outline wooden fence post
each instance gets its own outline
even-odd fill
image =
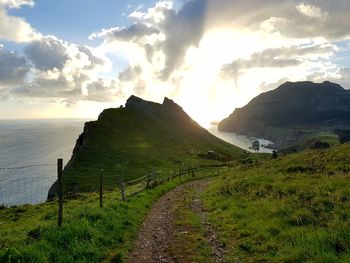
[[[62,184],[63,166],[63,159],[58,159],[57,162],[57,166],[58,184],[58,226],[60,227],[62,226],[63,212],[63,189]]]
[[[122,199],[125,203],[127,201],[125,191],[124,175],[124,169],[120,179],[120,187],[122,198]]]
[[[99,185],[100,187],[99,186],[100,202],[100,208],[104,207],[103,206],[103,170],[100,171],[99,181]]]
[[[147,174],[147,178],[146,187],[148,189],[150,189],[151,178],[151,174],[149,174],[151,173]]]

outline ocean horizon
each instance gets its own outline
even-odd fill
[[[55,181],[57,177],[57,169],[56,164],[58,158],[62,158],[66,164],[71,157],[74,146],[78,137],[83,131],[84,124],[89,119],[27,119],[23,120],[0,120],[0,204],[8,206],[23,204],[34,204],[46,201],[48,191],[50,187]]]

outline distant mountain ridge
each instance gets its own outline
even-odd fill
[[[350,91],[343,88],[339,85],[328,81],[322,83],[304,82],[286,82],[274,90],[261,94],[248,103],[245,107],[237,109],[227,118],[220,122],[218,126],[220,131],[234,132],[257,137],[264,137],[268,139],[275,140],[279,144],[286,144],[286,138],[282,138],[287,134],[280,132],[283,129],[299,131],[310,130],[331,129],[339,127],[346,127],[350,125]],[[280,129],[277,133],[275,129]]]

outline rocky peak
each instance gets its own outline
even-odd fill
[[[157,109],[157,105],[160,105],[158,104],[153,102],[147,101],[133,95],[131,96],[130,96],[126,103],[125,107],[128,108],[133,108],[141,111],[145,113],[154,113]]]

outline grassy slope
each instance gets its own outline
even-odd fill
[[[274,160],[253,165],[241,165],[227,173],[219,179],[215,179],[204,195],[204,204],[209,214],[210,220],[215,226],[223,242],[227,247],[229,259],[233,262],[238,258],[243,262],[350,262],[350,173],[350,145],[343,145],[328,150],[320,151],[312,151],[291,155]]]
[[[299,152],[315,147],[315,143],[325,143],[332,147],[340,144],[338,135],[332,132],[321,132],[313,131],[315,132],[310,131],[308,135],[307,135],[301,139],[296,143],[294,143],[286,148],[282,149],[281,152],[288,153],[292,153]]]
[[[98,121],[87,123],[85,129],[85,144],[79,153],[74,155],[74,159],[71,163],[72,171],[66,170],[66,184],[86,184],[97,185],[98,177],[98,172],[85,170],[86,168],[103,169],[106,177],[117,176],[124,170],[126,180],[133,179],[144,175],[155,168],[167,174],[181,167],[218,164],[222,164],[222,161],[212,160],[197,156],[201,153],[206,153],[210,150],[217,152],[225,161],[234,160],[247,157],[243,150],[229,144],[215,137],[192,120],[179,108],[169,109],[160,104],[150,104],[156,111],[152,114],[146,114],[137,108],[129,107],[105,110],[100,116]],[[116,183],[116,179],[108,179],[105,184]],[[254,158],[261,158],[252,154],[248,154]]]
[[[104,208],[99,208],[99,198],[97,194],[86,194],[75,200],[66,200],[64,207],[64,224],[60,230],[57,226],[57,204],[52,202],[38,205],[29,205],[0,209],[0,262],[98,262],[102,261],[115,262],[121,262],[126,252],[132,248],[133,241],[136,237],[139,228],[152,204],[163,194],[178,185],[181,181],[177,180],[165,184],[153,190],[149,190],[129,199],[128,203],[121,202],[119,192],[109,192],[105,194],[104,203]]]

